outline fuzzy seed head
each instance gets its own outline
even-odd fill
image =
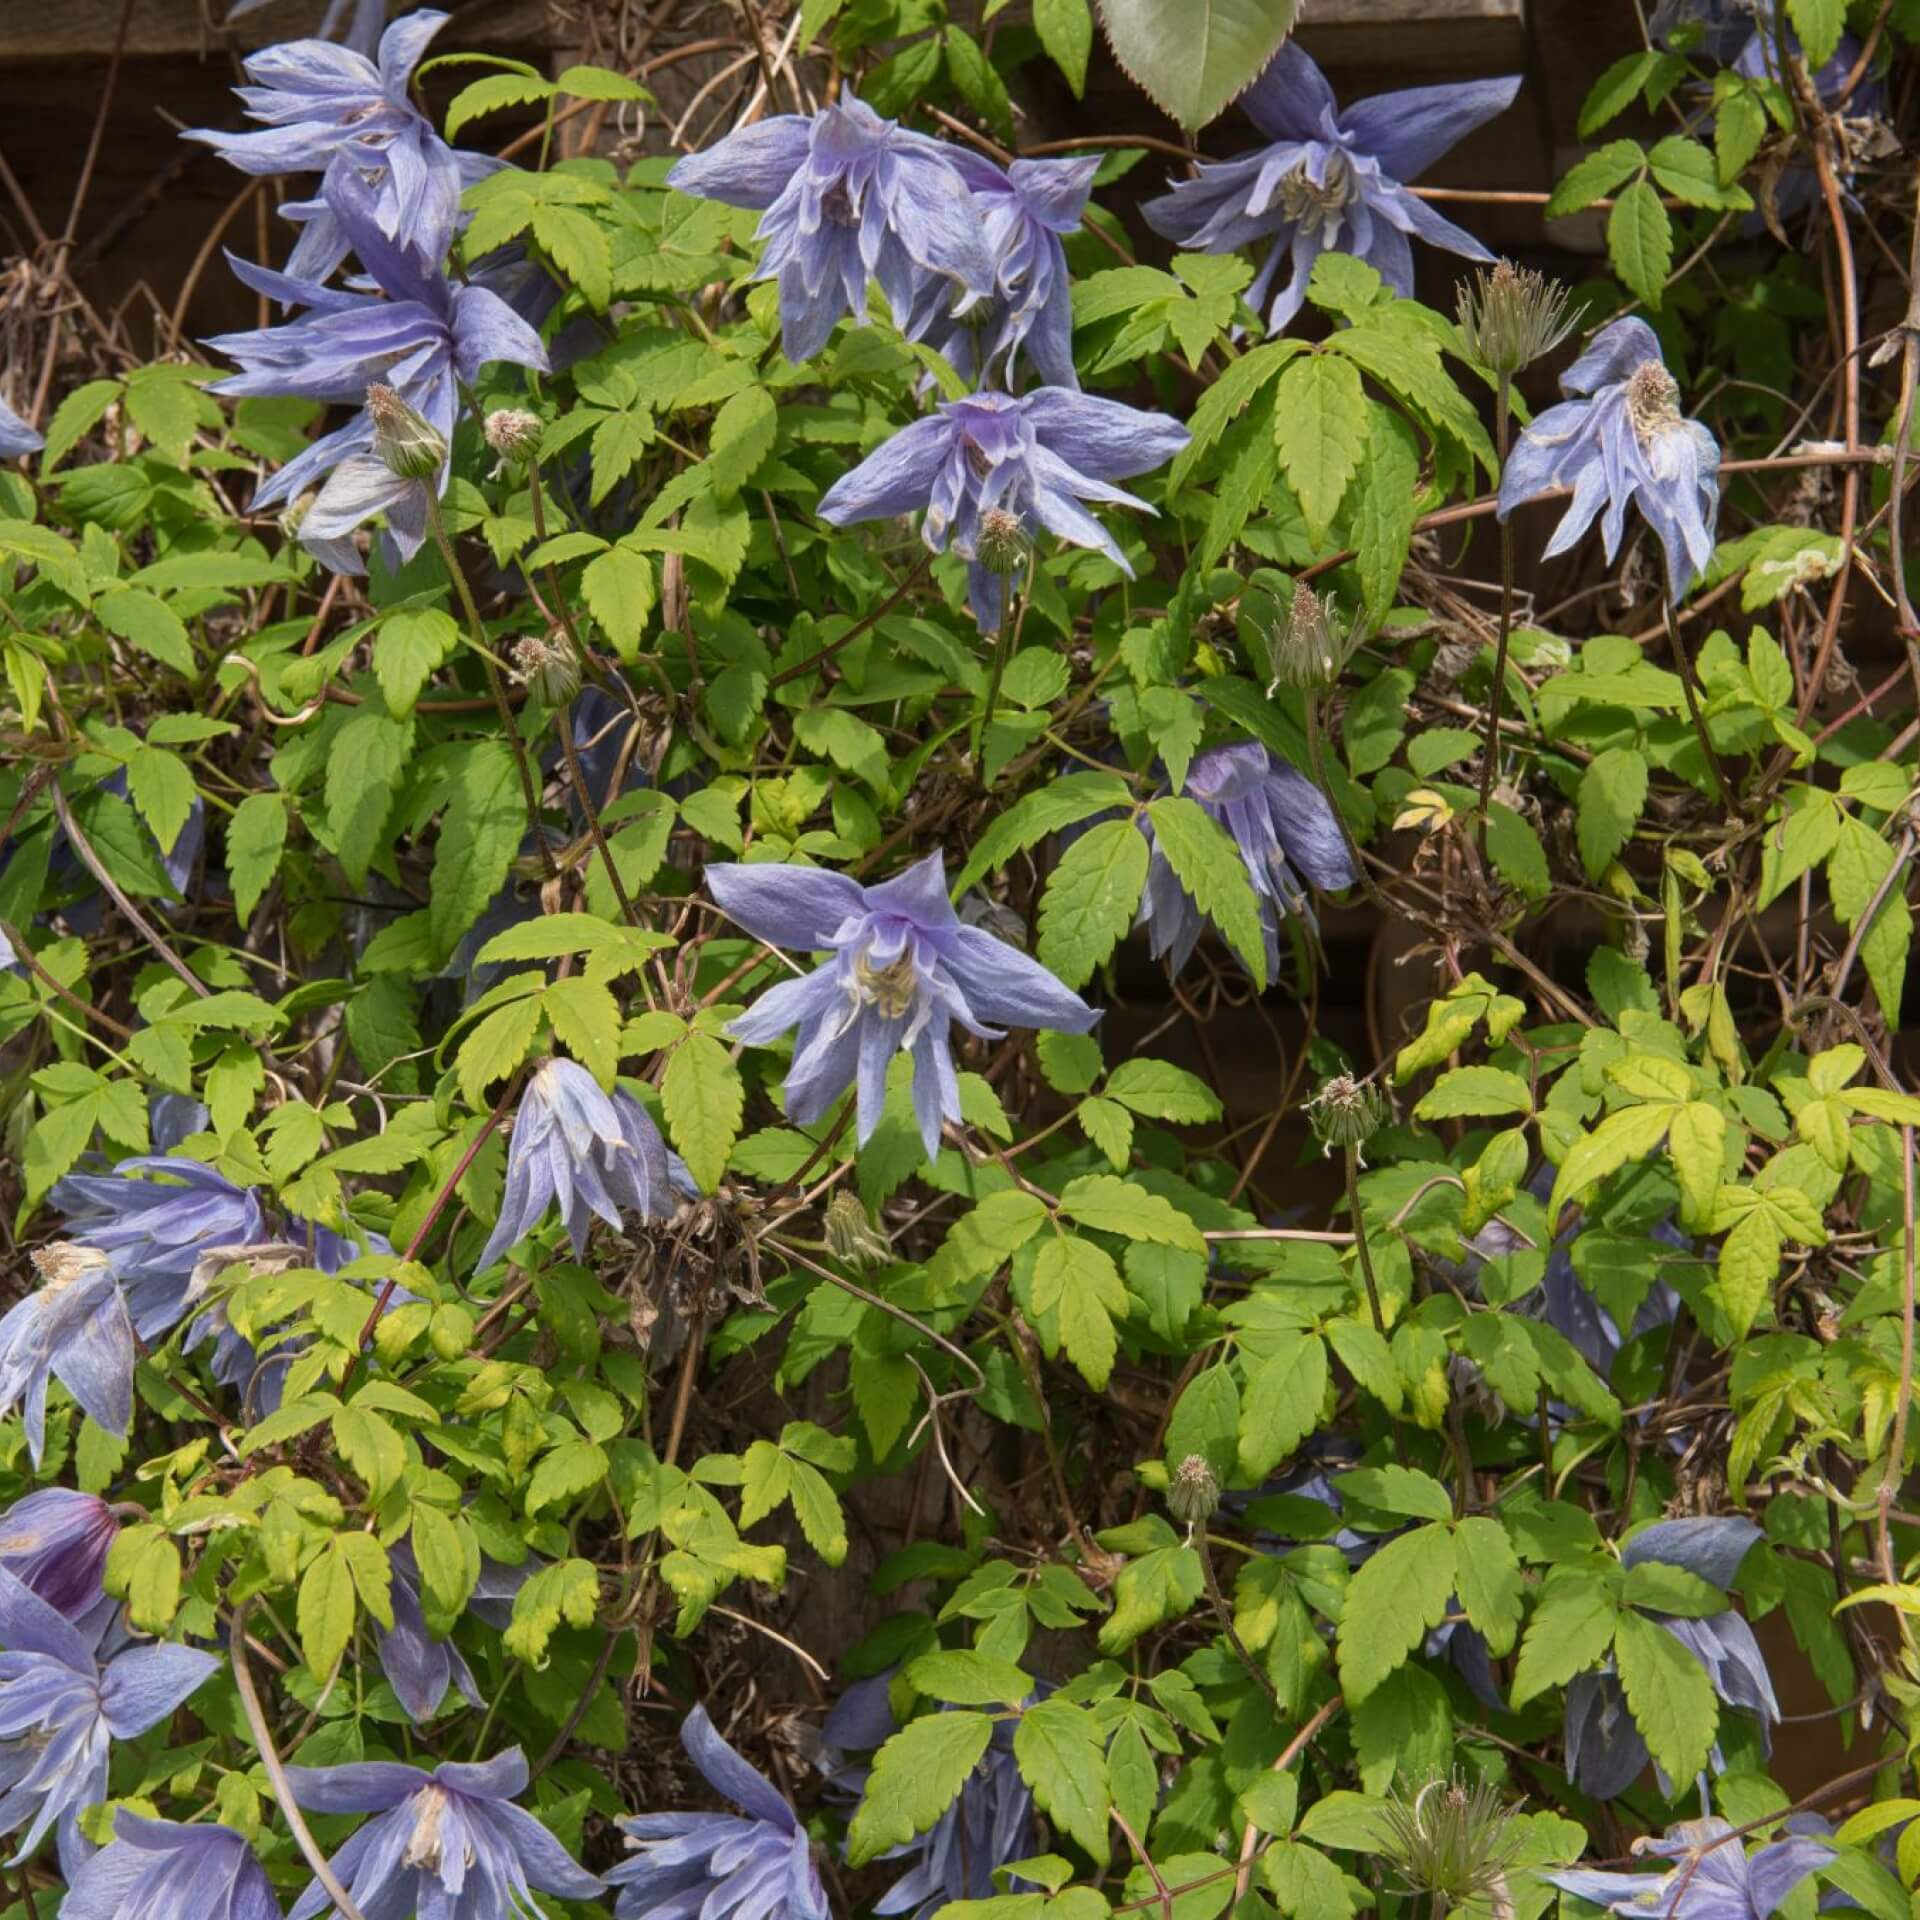
[[[542,423],[537,415],[521,409],[496,409],[485,417],[483,431],[486,442],[492,451],[506,461],[518,464],[531,460],[538,453],[543,433]]]
[[[1361,1149],[1386,1122],[1389,1114],[1383,1097],[1373,1086],[1346,1073],[1327,1079],[1308,1103],[1308,1111],[1315,1133],[1324,1146]]]
[[[1518,268],[1504,258],[1488,270],[1482,270],[1460,288],[1457,309],[1458,322],[1476,359],[1495,373],[1512,375],[1548,354],[1566,338],[1577,316],[1569,312],[1567,291],[1560,283],[1536,271]]]
[[[366,410],[372,421],[374,452],[393,474],[401,478],[426,479],[437,475],[447,458],[447,445],[437,428],[390,387],[376,382],[366,390]]]
[[[980,563],[995,573],[1009,574],[1015,571],[1027,554],[1028,541],[1019,516],[1001,508],[989,508],[981,517],[976,542],[976,551]]]
[[[1168,1508],[1175,1518],[1188,1526],[1200,1526],[1213,1514],[1218,1505],[1221,1491],[1219,1481],[1211,1466],[1201,1455],[1188,1455],[1179,1465],[1171,1479],[1168,1492]]]

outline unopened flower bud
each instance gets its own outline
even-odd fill
[[[564,633],[556,630],[544,637],[528,636],[517,642],[512,653],[517,676],[550,708],[563,707],[574,698],[581,684],[581,664],[575,648]]]
[[[390,387],[376,383],[367,388],[366,409],[372,421],[374,452],[393,474],[402,478],[423,479],[436,476],[447,458],[447,443],[431,422],[406,402]]]
[[[824,1234],[829,1250],[835,1258],[856,1267],[881,1264],[891,1257],[891,1244],[887,1236],[873,1225],[863,1204],[855,1194],[841,1189],[833,1194],[825,1211]]]
[[[1335,684],[1341,663],[1334,635],[1332,602],[1324,602],[1310,585],[1305,580],[1295,581],[1288,619],[1284,627],[1276,630],[1271,645],[1274,684],[1306,690],[1324,689]]]
[[[1211,1517],[1218,1505],[1221,1491],[1218,1478],[1205,1458],[1199,1455],[1188,1455],[1179,1465],[1170,1480],[1167,1498],[1169,1510],[1178,1521],[1190,1526],[1201,1525]]]
[[[1568,293],[1561,284],[1534,270],[1519,269],[1504,258],[1460,287],[1456,316],[1473,356],[1492,372],[1511,376],[1553,350],[1571,331],[1576,317],[1568,312]]]
[[[537,415],[521,409],[496,409],[485,417],[483,432],[488,447],[503,460],[514,463],[524,463],[537,455],[543,436],[543,424]]]
[[[1362,1149],[1389,1118],[1386,1102],[1376,1088],[1346,1073],[1327,1079],[1306,1106],[1315,1134],[1325,1147]]]
[[[981,515],[976,541],[976,552],[979,562],[993,573],[1011,574],[1027,555],[1028,541],[1020,517],[1002,508],[990,508]]]

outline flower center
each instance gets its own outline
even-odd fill
[[[1626,382],[1626,404],[1629,421],[1643,449],[1680,418],[1677,384],[1669,370],[1659,360],[1649,360],[1636,367]]]
[[[843,228],[857,227],[859,220],[858,210],[844,181],[836,181],[827,191],[821,201],[821,215],[828,223]]]
[[[444,1841],[442,1825],[448,1802],[446,1792],[437,1786],[429,1785],[416,1797],[415,1824],[403,1857],[404,1866],[424,1869],[438,1875],[441,1866]]]
[[[105,1257],[95,1249],[78,1243],[60,1242],[32,1250],[31,1260],[43,1283],[42,1291],[49,1296],[60,1292],[94,1269],[107,1264]]]
[[[876,968],[866,949],[855,955],[853,991],[858,1002],[876,1007],[887,1018],[902,1018],[912,1009],[918,987],[918,974],[910,947],[885,966]]]
[[[1306,161],[1299,162],[1279,183],[1278,194],[1281,209],[1290,220],[1310,228],[1322,228],[1330,239],[1338,230],[1343,209],[1358,196],[1358,185],[1346,154],[1336,150],[1327,155],[1323,180],[1313,180]]]

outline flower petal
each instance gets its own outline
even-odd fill
[[[1357,149],[1377,159],[1384,174],[1397,181],[1412,181],[1467,135],[1507,109],[1518,95],[1523,76],[1514,75],[1396,91],[1370,97],[1351,106],[1340,117],[1340,127]]]
[[[947,966],[963,992],[969,1012],[977,1018],[1009,1026],[1079,1034],[1089,1031],[1103,1016],[1063,984],[1050,970],[991,934],[975,928],[960,927],[941,942]]]
[[[833,947],[844,922],[866,910],[863,889],[846,875],[820,868],[768,862],[709,864],[704,871],[707,890],[718,906],[750,935],[772,945],[811,953]]]
[[[793,1810],[783,1796],[726,1741],[713,1726],[704,1706],[696,1706],[681,1728],[681,1742],[689,1757],[714,1790],[755,1818],[778,1827],[783,1832],[792,1832],[797,1824]]]

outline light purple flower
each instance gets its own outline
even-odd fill
[[[213,1654],[167,1643],[131,1647],[101,1666],[81,1631],[7,1572],[0,1573],[0,1712],[0,1834],[28,1828],[13,1863],[30,1855],[50,1826],[59,1821],[61,1858],[70,1878],[88,1851],[75,1825],[80,1810],[106,1799],[109,1743],[146,1733],[184,1703],[221,1664]]]
[[[732,1038],[764,1046],[797,1027],[793,1061],[785,1085],[787,1117],[799,1126],[817,1121],[848,1086],[857,1082],[857,1136],[864,1146],[881,1119],[888,1065],[897,1051],[913,1058],[912,1101],[928,1161],[938,1153],[942,1120],[962,1120],[949,1031],[954,1023],[980,1038],[1002,1037],[987,1021],[1073,1033],[1087,1032],[1101,1016],[1043,966],[984,931],[961,924],[947,896],[942,857],[935,852],[891,880],[869,887],[824,869],[774,864],[719,864],[706,867],[707,888],[721,909],[755,938],[775,946],[833,955],[813,973],[776,984],[728,1028]]]
[[[522,1097],[507,1153],[507,1176],[499,1218],[475,1269],[483,1271],[535,1228],[551,1204],[558,1204],[576,1255],[583,1253],[592,1215],[618,1229],[623,1206],[646,1218],[664,1218],[672,1209],[666,1148],[656,1125],[638,1101],[620,1089],[608,1095],[584,1068],[564,1058],[551,1058],[534,1072]]]
[[[923,512],[922,540],[935,554],[951,549],[968,559],[969,601],[983,632],[998,628],[1003,576],[982,562],[979,546],[984,516],[1004,516],[999,538],[1031,540],[1042,529],[1070,543],[1100,552],[1131,576],[1132,569],[1111,536],[1083,503],[1090,501],[1153,510],[1146,503],[1109,483],[1150,471],[1180,451],[1190,441],[1186,428],[1169,417],[1052,386],[1020,398],[989,392],[943,403],[932,415],[903,428],[829,489],[817,511],[833,526]]]
[[[1061,236],[1079,230],[1099,159],[1017,160],[1004,170],[986,158],[956,146],[950,160],[968,185],[994,270],[996,287],[991,299],[956,313],[951,287],[930,279],[922,289],[922,308],[910,330],[914,338],[925,338],[967,379],[1013,384],[1013,359],[1022,348],[1046,385],[1075,389],[1080,386],[1072,355],[1071,289]]]
[[[1628,504],[1635,504],[1661,541],[1666,554],[1670,593],[1677,601],[1712,556],[1718,501],[1719,448],[1704,424],[1681,417],[1677,387],[1650,326],[1630,316],[1606,325],[1561,378],[1562,391],[1572,398],[1543,412],[1524,430],[1505,463],[1497,511],[1503,520],[1520,504],[1568,488],[1574,497],[1542,553],[1548,558],[1570,549],[1600,516],[1607,561],[1617,557]]]
[[[1663,1872],[1626,1875],[1579,1868],[1547,1873],[1541,1876],[1559,1889],[1633,1920],[1767,1920],[1806,1877],[1837,1857],[1837,1848],[1809,1835],[1795,1834],[1762,1846],[1749,1857],[1732,1825],[1717,1817],[1679,1823],[1662,1839],[1636,1841],[1635,1852],[1651,1852],[1675,1863]]]
[[[298,534],[301,544],[334,574],[358,575],[368,570],[353,535],[376,516],[385,514],[387,535],[396,562],[403,563],[417,553],[428,537],[434,495],[425,479],[397,474],[378,456],[365,452],[348,453],[333,469],[300,520]]]
[[[58,1378],[85,1413],[107,1432],[124,1437],[131,1421],[135,1338],[125,1298],[105,1254],[85,1245],[59,1244],[34,1250],[33,1261],[44,1282],[0,1318],[0,1417],[24,1401],[23,1422],[32,1461],[37,1468],[44,1454],[46,1405],[50,1379]]]
[[[849,91],[813,116],[775,116],[738,129],[710,149],[677,162],[668,184],[689,194],[764,213],[757,232],[767,243],[756,277],[778,279],[784,352],[796,364],[821,351],[841,316],[864,323],[869,279],[878,282],[903,332],[934,317],[923,299],[926,281],[934,279],[961,305],[987,298],[995,290],[995,271],[970,194],[945,145],[883,119]]]
[[[1324,251],[1340,251],[1367,262],[1401,296],[1414,291],[1411,236],[1474,261],[1493,258],[1477,239],[1441,216],[1401,184],[1416,178],[1469,133],[1510,106],[1521,84],[1521,76],[1451,83],[1372,96],[1342,111],[1318,66],[1290,39],[1240,101],[1269,145],[1243,157],[1206,165],[1141,210],[1155,230],[1182,247],[1213,253],[1234,252],[1261,238],[1271,242],[1245,298],[1257,310],[1286,260],[1291,273],[1274,294],[1267,316],[1271,333],[1282,331],[1301,309],[1313,264]]]
[[[40,451],[44,446],[44,437],[2,401],[0,401],[0,458],[11,459],[22,457]]]
[[[295,1800],[309,1812],[331,1814],[375,1813],[332,1857],[333,1870],[367,1920],[542,1920],[533,1890],[576,1901],[593,1898],[604,1890],[601,1880],[579,1867],[539,1821],[512,1802],[529,1786],[528,1764],[517,1746],[482,1764],[442,1764],[429,1773],[400,1763],[358,1762],[323,1768],[288,1768]],[[310,1920],[337,1912],[317,1879],[295,1903],[288,1920]]]
[[[465,1659],[449,1639],[434,1636],[428,1629],[420,1599],[421,1573],[411,1547],[402,1543],[389,1551],[393,1628],[378,1632],[377,1649],[382,1668],[409,1720],[420,1726],[435,1716],[451,1684],[468,1704],[477,1708],[485,1705]]]
[[[1279,965],[1278,925],[1287,914],[1311,918],[1311,908],[1299,873],[1324,890],[1352,886],[1356,876],[1330,800],[1303,775],[1258,743],[1235,743],[1206,750],[1192,759],[1183,790],[1232,836],[1259,901],[1269,978]],[[1166,958],[1175,974],[1186,965],[1208,921],[1155,844],[1139,918],[1154,958]],[[1152,844],[1153,836],[1143,818],[1141,827]]]
[[[51,1486],[25,1495],[0,1516],[0,1567],[86,1634],[92,1627],[104,1628],[103,1601],[102,1573],[120,1526],[109,1503],[92,1494]]]
[[[134,1327],[143,1341],[152,1342],[178,1323],[194,1300],[193,1276],[210,1248],[246,1246],[266,1239],[264,1217],[256,1190],[237,1187],[212,1168],[186,1157],[151,1155],[122,1159],[108,1175],[70,1174],[54,1185],[48,1198],[65,1215],[72,1238],[107,1255],[124,1288]],[[155,1180],[133,1177],[145,1172],[164,1176]]]
[[[242,1835],[225,1826],[150,1820],[122,1808],[115,1813],[114,1841],[80,1867],[60,1908],[63,1920],[281,1920],[281,1908],[265,1871]]]
[[[362,266],[381,290],[379,295],[338,290],[229,257],[235,273],[252,289],[310,309],[304,317],[274,327],[214,337],[208,344],[238,363],[242,371],[213,384],[212,391],[235,396],[290,396],[340,404],[363,404],[370,384],[386,384],[451,444],[462,381],[471,383],[488,363],[502,361],[545,371],[547,359],[537,335],[494,294],[474,285],[453,286],[439,264],[445,237],[388,236],[381,226],[374,194],[352,169],[329,181],[328,197]],[[293,498],[350,455],[372,453],[374,428],[364,407],[349,423],[315,442],[264,484],[254,498],[257,507]]]
[[[607,1884],[620,1888],[616,1920],[775,1920],[829,1920],[829,1910],[807,1836],[785,1798],[716,1732],[703,1705],[695,1707],[681,1727],[681,1744],[710,1787],[741,1811],[740,1816],[706,1812],[646,1814],[618,1821],[638,1856],[607,1873]]]

